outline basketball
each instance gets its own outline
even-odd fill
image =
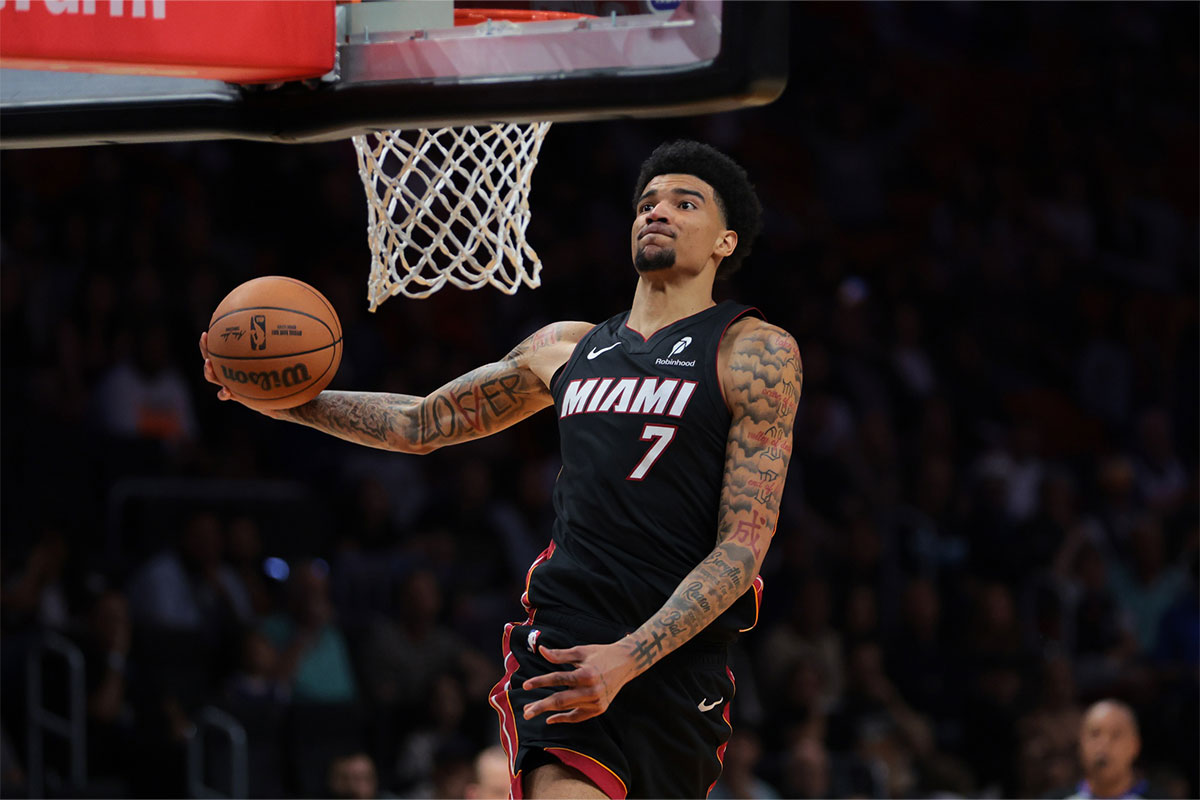
[[[339,366],[342,350],[342,329],[334,308],[321,293],[302,281],[280,276],[265,276],[242,283],[224,298],[213,313],[208,331],[208,347],[216,378],[240,401],[254,408],[268,410],[293,408],[311,400],[331,382]]]

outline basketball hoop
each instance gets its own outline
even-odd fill
[[[372,258],[368,295],[371,312],[392,295],[425,298],[449,283],[461,289],[473,290],[489,284],[511,296],[522,286],[539,287],[541,261],[525,236],[530,219],[529,196],[533,171],[550,122],[502,123],[452,128],[382,131],[353,138],[369,208],[368,237]],[[485,36],[518,24],[590,17],[584,14],[505,9],[455,9],[455,26],[479,25]]]
[[[511,295],[523,284],[535,289],[540,283],[540,260],[525,236],[530,219],[529,196],[533,169],[550,122],[526,124],[503,124],[409,131],[383,131],[353,138],[358,157],[359,172],[368,196],[368,238],[372,259],[368,295],[371,312],[392,295],[425,298],[449,283],[469,291],[489,284]]]

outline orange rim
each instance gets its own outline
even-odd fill
[[[541,10],[491,8],[473,8],[459,9],[455,8],[454,13],[454,21],[456,26],[467,26],[479,24],[489,20],[519,23],[592,18],[594,15],[570,12],[549,11]]]

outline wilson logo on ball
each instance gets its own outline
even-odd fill
[[[310,381],[310,375],[306,365],[302,363],[298,363],[284,369],[255,371],[233,369],[223,364],[221,366],[222,376],[228,380],[241,384],[253,384],[262,389],[297,386]]]

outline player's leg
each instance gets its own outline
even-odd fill
[[[539,800],[551,798],[562,798],[566,800],[577,800],[605,799],[609,797],[580,771],[560,763],[545,763],[523,776],[524,797],[533,800]]]

